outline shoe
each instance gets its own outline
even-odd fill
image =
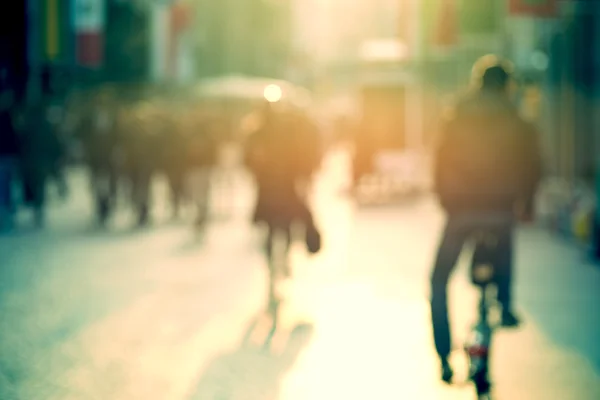
[[[322,238],[320,233],[316,226],[311,222],[307,227],[306,237],[305,241],[308,252],[313,255],[319,253],[321,249],[322,245]]]
[[[510,311],[503,311],[502,314],[501,323],[502,327],[509,328],[511,328],[518,327],[521,323],[520,319],[512,312]]]
[[[442,381],[443,381],[449,384],[452,383],[453,373],[454,375],[453,370],[450,364],[447,359],[442,359],[441,364],[441,375]]]

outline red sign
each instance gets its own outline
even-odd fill
[[[558,15],[558,0],[510,0],[509,9],[510,14],[517,15],[526,15],[540,17],[554,17]]]
[[[180,3],[178,3],[171,8],[171,26],[174,32],[180,32],[190,26],[191,20],[192,9],[190,7]]]
[[[96,32],[82,32],[77,34],[76,39],[76,44],[77,60],[80,66],[92,68],[100,67],[102,64],[104,56],[104,38],[102,33]]]
[[[73,10],[73,21],[76,38],[76,53],[78,64],[85,67],[94,68],[101,67],[104,56],[104,31],[106,23],[106,0],[75,0],[72,2]]]

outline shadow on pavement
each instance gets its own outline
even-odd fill
[[[49,224],[49,229],[42,229],[39,236],[42,236],[53,239],[69,240],[73,239],[93,242],[98,240],[112,242],[121,242],[129,240],[135,240],[153,235],[165,230],[159,223],[151,223],[145,226],[137,226],[132,224],[124,227],[118,227],[110,223],[106,226],[102,226],[92,220],[74,226],[64,227],[60,227],[57,229]]]
[[[284,378],[291,369],[302,351],[309,343],[313,334],[313,327],[309,324],[297,324],[290,332],[280,331],[275,332],[272,343],[270,340],[270,329],[260,331],[261,319],[256,319],[252,323],[244,336],[241,346],[233,352],[219,356],[211,362],[200,379],[191,392],[188,400],[277,400],[280,395],[281,385]],[[258,335],[259,339],[253,338]]]
[[[519,301],[532,320],[555,345],[578,354],[587,359],[593,366],[600,373],[600,316],[596,308],[600,302],[600,272],[592,265],[581,260],[579,249],[571,244],[563,242],[551,236],[532,230],[521,235],[528,240],[529,249],[523,260],[520,280],[535,282],[535,286],[527,286],[527,290],[519,294]]]
[[[525,302],[524,307],[531,314],[531,318],[553,343],[564,349],[578,353],[592,364],[597,372],[600,373],[600,343],[598,339],[600,332],[600,316],[592,303],[588,306],[571,306],[567,304],[553,304],[550,298],[545,305],[533,301]],[[549,308],[554,308],[550,312]]]

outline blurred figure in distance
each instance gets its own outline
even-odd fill
[[[13,116],[14,105],[12,92],[5,90],[0,93],[0,231],[12,228],[15,208],[12,189],[15,178],[15,171],[20,149],[19,148],[19,138],[14,125]]]
[[[185,131],[184,111],[175,108],[165,111],[161,116],[163,120],[161,125],[160,140],[162,144],[160,154],[161,164],[160,168],[165,174],[169,186],[171,203],[172,218],[177,219],[180,215],[181,209],[186,195],[185,186],[185,177],[188,171],[187,146]]]
[[[20,166],[23,183],[24,202],[34,210],[35,223],[39,228],[44,224],[44,210],[46,203],[47,182],[59,162],[62,153],[61,144],[56,132],[47,116],[50,103],[48,98],[44,98],[37,104],[22,104],[19,108],[19,128],[21,139],[21,158]]]
[[[308,192],[313,174],[321,163],[320,145],[315,127],[305,115],[292,112],[277,104],[266,103],[263,120],[260,128],[249,137],[246,149],[246,164],[255,178],[258,192],[254,215],[254,223],[264,223],[267,229],[267,236],[264,244],[269,268],[269,308],[276,307],[278,301],[275,291],[276,279],[289,277],[291,273],[287,257],[292,238],[291,233],[292,223],[301,222],[306,228],[306,242],[309,252],[316,253],[321,248],[320,234],[314,222],[312,213],[308,205]],[[274,251],[278,243],[282,243],[284,260],[274,258],[281,254],[275,255]]]
[[[76,131],[81,143],[85,161],[90,173],[90,183],[95,204],[97,221],[102,227],[106,224],[115,206],[120,158],[120,142],[117,121],[118,109],[112,93],[109,89],[103,88],[92,95],[88,107],[82,110],[80,117],[78,129]]]
[[[212,170],[216,161],[217,146],[215,136],[215,128],[219,126],[215,116],[195,113],[194,110],[189,110],[184,118],[184,128],[186,137],[187,149],[187,164],[186,173],[187,189],[188,195],[196,210],[196,215],[194,223],[196,229],[199,233],[205,228],[209,217],[209,202],[211,186],[211,180]]]
[[[131,202],[136,214],[138,228],[149,224],[151,201],[151,185],[154,174],[159,165],[160,137],[160,124],[157,118],[157,111],[151,103],[136,102],[123,110],[119,119],[119,128],[124,154],[124,171],[131,186]]]
[[[68,141],[67,136],[68,130],[66,118],[67,116],[65,104],[54,98],[50,98],[47,103],[45,109],[45,117],[52,135],[56,140],[54,149],[55,153],[52,158],[52,165],[50,166],[49,177],[54,183],[61,198],[66,199],[68,192],[68,186],[65,172],[67,164],[68,154]]]

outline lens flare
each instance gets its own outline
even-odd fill
[[[266,86],[264,90],[264,96],[267,101],[271,103],[274,103],[280,101],[283,95],[282,90],[279,86],[274,84],[269,84],[271,85]]]

